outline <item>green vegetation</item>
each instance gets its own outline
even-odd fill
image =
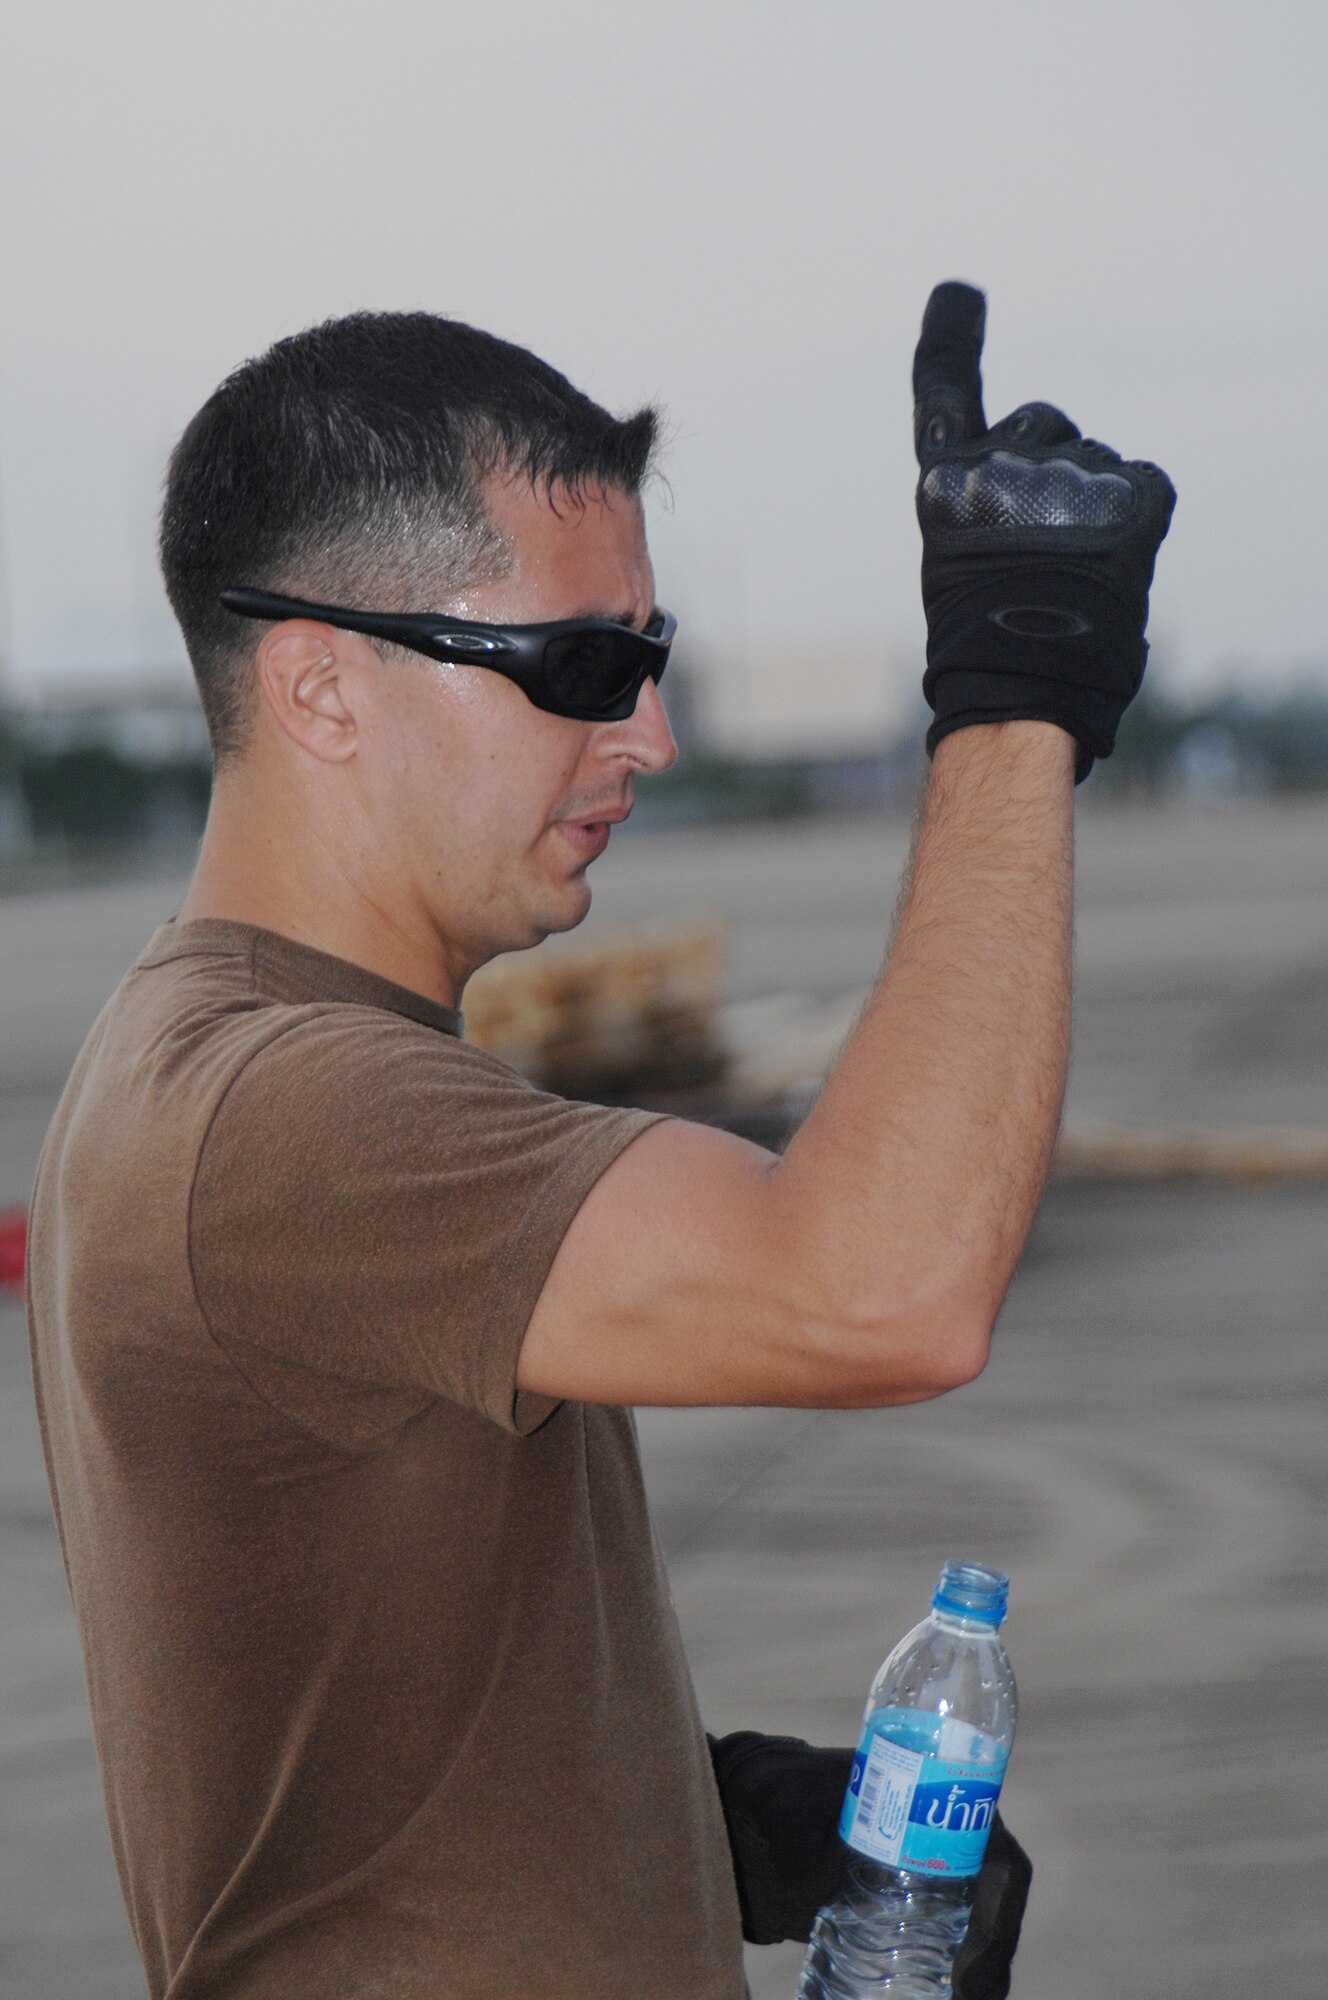
[[[1231,692],[1199,702],[1183,703],[1147,686],[1125,714],[1114,755],[1102,765],[1095,781],[1104,788],[1149,792],[1183,789],[1212,795],[1320,789],[1328,785],[1328,690],[1309,686],[1263,698]]]

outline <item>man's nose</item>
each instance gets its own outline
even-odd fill
[[[617,755],[628,755],[637,768],[649,772],[663,771],[677,761],[678,749],[656,682],[648,677],[643,684],[632,716],[606,727],[605,738]]]

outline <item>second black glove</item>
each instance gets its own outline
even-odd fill
[[[708,1741],[732,1856],[745,1940],[756,1945],[807,1939],[819,1908],[835,1899],[844,1888],[848,1853],[838,1834],[839,1815],[854,1759],[853,1749],[813,1747],[801,1739],[744,1731]],[[978,1881],[971,1917],[954,1966],[953,2000],[1006,2000],[1033,1870],[1028,1857],[996,1813]]]

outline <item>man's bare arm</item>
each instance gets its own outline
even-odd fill
[[[818,1103],[781,1161],[715,1134],[675,1125],[643,1134],[594,1188],[561,1248],[526,1335],[518,1379],[555,1394],[624,1402],[890,1403],[934,1395],[976,1374],[1037,1205],[1057,1126],[1067,1064],[1072,872],[1071,784],[1111,751],[1120,718],[1143,678],[1149,584],[1176,497],[1165,473],[1085,438],[1060,410],[1035,402],[988,427],[980,383],[986,300],[973,286],[946,282],[928,300],[913,371],[918,487],[933,775],[901,920],[886,970]]]
[[[850,1407],[920,1399],[967,1380],[983,1366],[992,1326],[1030,1227],[1054,1142],[1066,1072],[1070,983],[1073,741],[1061,729],[1034,721],[958,731],[939,746],[894,944],[885,971],[821,1096],[782,1160],[709,1128],[667,1123],[630,1145],[592,1191],[565,1237],[527,1332],[517,1378],[525,1388],[587,1400],[628,1403],[761,1403]]]

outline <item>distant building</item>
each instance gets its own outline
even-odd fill
[[[892,658],[872,644],[817,640],[813,634],[804,641],[744,653],[726,649],[722,658],[707,660],[701,687],[706,747],[719,754],[742,758],[853,757],[892,745],[910,722],[918,702],[920,663]]]

